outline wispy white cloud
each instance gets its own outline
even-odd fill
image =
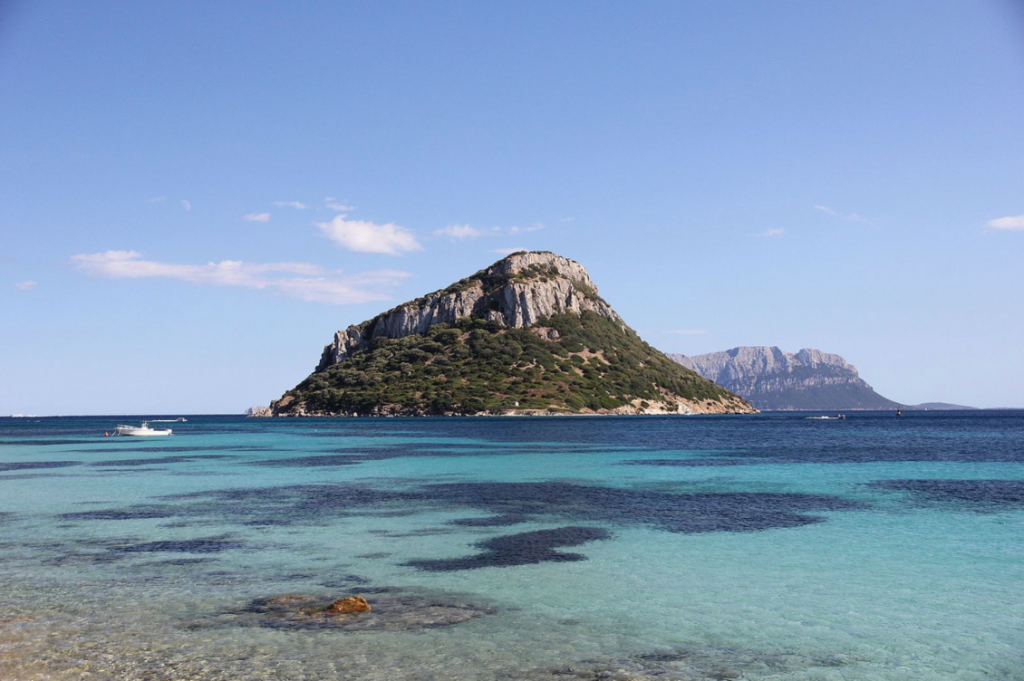
[[[192,207],[191,202],[187,200],[181,200],[180,203],[183,208],[187,211],[190,211]]]
[[[299,210],[304,210],[308,208],[307,205],[299,201],[276,201],[272,204],[277,207],[288,207],[293,208]]]
[[[245,221],[265,223],[269,222],[271,218],[270,213],[265,212],[263,213],[251,213],[246,215],[241,218]]]
[[[356,209],[356,207],[345,203],[339,202],[336,200],[331,200],[326,202],[325,203],[325,207],[340,212],[346,213],[352,211]]]
[[[867,219],[855,213],[850,213],[844,214],[822,205],[814,205],[813,208],[831,216],[845,220],[855,222],[867,222]]]
[[[476,238],[485,234],[485,230],[475,228],[467,224],[462,225],[450,225],[442,229],[436,230],[432,233],[436,236],[446,236],[453,239],[459,239]]]
[[[781,228],[770,228],[759,234],[759,236],[769,238],[781,236],[785,234],[785,230]]]
[[[987,224],[988,226],[999,230],[1024,230],[1024,215],[1018,216],[1008,216],[991,220]]]
[[[476,238],[481,236],[506,234],[511,235],[536,232],[547,228],[543,223],[534,223],[527,226],[514,225],[507,227],[497,225],[487,228],[474,227],[468,224],[454,224],[433,232],[433,236],[447,236],[454,239]]]
[[[155,196],[148,199],[148,202],[153,203],[162,202],[166,200],[166,196]]]
[[[422,250],[422,246],[408,228],[391,223],[379,225],[369,221],[355,220],[348,220],[346,215],[338,215],[329,222],[315,223],[326,236],[348,250],[356,252],[398,255],[402,252]]]
[[[681,329],[677,330],[668,330],[667,333],[675,335],[682,335],[686,336],[695,335],[703,335],[708,332],[704,329]]]
[[[490,252],[502,255],[507,255],[518,252],[523,251],[527,251],[530,249],[518,247],[520,248],[504,248],[494,249]]]
[[[545,225],[542,223],[535,223],[525,227],[516,226],[512,226],[507,229],[507,232],[511,234],[516,234],[522,232],[533,232],[545,229]]]
[[[114,279],[138,279],[151,278],[175,280],[200,285],[235,287],[270,291],[307,301],[334,304],[352,304],[389,299],[389,289],[411,274],[394,270],[383,270],[347,275],[339,270],[330,270],[306,262],[253,263],[229,260],[198,265],[171,263],[143,259],[142,254],[133,250],[74,255],[71,260],[78,269],[90,275]]]
[[[28,280],[20,282],[14,284],[15,288],[22,291],[29,291],[33,289],[37,286],[38,282],[33,280]]]

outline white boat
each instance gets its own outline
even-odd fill
[[[118,425],[115,430],[115,435],[122,436],[143,436],[147,437],[154,436],[168,436],[172,435],[172,429],[154,429],[149,427],[149,421],[144,421],[140,427],[134,426]]]

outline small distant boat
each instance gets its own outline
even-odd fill
[[[806,419],[811,420],[845,420],[846,418],[845,414],[839,414],[835,416],[830,416],[826,415],[805,417]]]
[[[154,429],[149,427],[149,421],[144,421],[141,426],[136,426],[118,425],[115,429],[115,435],[122,436],[139,436],[143,437],[162,436],[168,436],[172,435],[172,429]]]
[[[176,419],[168,419],[164,420],[156,419],[151,419],[148,423],[166,423],[183,422],[187,422],[187,419],[184,417],[179,417]]]

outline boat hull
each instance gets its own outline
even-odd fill
[[[120,436],[147,437],[169,436],[173,434],[171,429],[157,429],[130,427],[118,427],[115,432]]]

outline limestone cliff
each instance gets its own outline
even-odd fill
[[[583,265],[549,252],[515,253],[454,284],[337,332],[322,354],[315,372],[270,406],[275,416],[533,414],[581,413],[602,414],[727,413],[753,411],[745,401],[667,358],[642,340],[601,297]]]
[[[397,339],[416,334],[424,334],[432,326],[439,324],[453,325],[461,318],[480,318],[513,328],[527,328],[545,317],[566,312],[576,314],[589,310],[609,319],[620,321],[617,315],[599,295],[585,268],[576,262],[549,252],[522,252],[508,256],[488,268],[443,289],[397,307],[362,323],[337,332],[332,342],[325,347],[316,371],[321,371],[368,347],[375,338]]]
[[[761,410],[813,410],[896,409],[898,404],[881,396],[859,376],[857,369],[841,356],[812,349],[802,349],[796,353],[787,353],[776,347],[738,347],[730,350],[693,356],[669,354],[670,358],[743,397]]]

